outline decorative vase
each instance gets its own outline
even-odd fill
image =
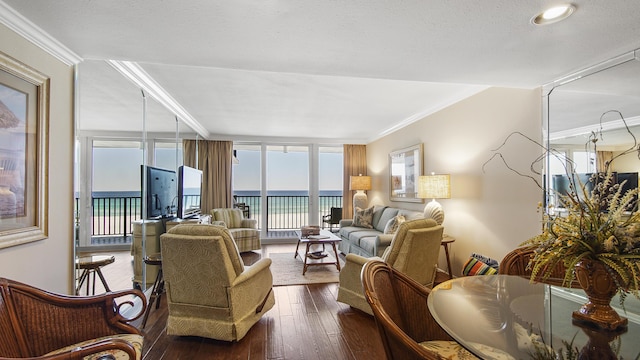
[[[583,259],[575,265],[575,273],[580,285],[585,292],[588,298],[588,302],[583,305],[578,311],[574,311],[572,315],[573,319],[597,326],[602,329],[610,330],[614,330],[626,327],[628,319],[620,316],[610,305],[611,300],[617,291],[617,284],[603,262],[587,259]]]

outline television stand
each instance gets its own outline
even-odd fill
[[[185,219],[175,218],[172,220],[166,222],[166,231],[169,231],[171,228],[180,224],[211,224],[212,219],[211,215],[199,215],[199,216],[191,218]]]

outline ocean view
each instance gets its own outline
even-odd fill
[[[95,198],[104,198],[127,197],[140,197],[140,191],[94,191],[91,195]],[[270,191],[267,191],[267,196],[308,196],[309,192],[304,190],[274,190]],[[239,197],[255,197],[260,196],[260,190],[236,190],[233,194]],[[319,190],[319,196],[342,196],[342,190]],[[75,193],[76,199],[80,194]]]
[[[266,222],[262,215],[262,198],[259,190],[251,191],[234,191],[235,198],[238,203],[243,203],[249,207],[249,217],[257,220],[259,229],[265,227],[269,230],[284,229],[296,229],[312,223],[322,224],[322,215],[328,215],[331,207],[342,207],[342,191],[337,190],[321,191],[318,206],[318,219],[314,221],[309,221],[309,200],[308,191],[269,191],[266,198],[267,204],[266,209],[267,213]],[[92,207],[92,236],[125,234],[131,231],[131,222],[141,219],[141,199],[139,191],[97,191],[92,193],[93,198]],[[78,206],[76,197],[76,217]]]

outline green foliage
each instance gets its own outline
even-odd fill
[[[577,181],[571,185],[572,190],[569,194],[560,196],[561,203],[565,205],[564,211],[547,211],[543,218],[544,223],[543,232],[522,244],[535,246],[534,254],[529,263],[529,267],[532,271],[531,279],[548,279],[558,263],[562,263],[567,270],[563,280],[565,287],[575,279],[575,265],[582,259],[589,259],[604,262],[615,281],[622,298],[629,292],[639,298],[640,254],[640,212],[630,212],[626,210],[636,207],[638,189],[632,189],[623,194],[622,187],[612,182],[613,176],[611,172],[607,172],[602,179],[595,173],[590,180],[595,183],[593,190],[588,192],[585,185]]]

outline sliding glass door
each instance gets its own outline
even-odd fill
[[[291,144],[238,144],[234,145],[236,161],[233,168],[234,198],[236,202],[249,206],[251,217],[257,220],[263,234],[263,239],[276,238],[280,235],[290,237],[291,231],[306,225],[322,225],[322,215],[327,215],[332,207],[342,207],[342,168],[343,161],[342,146],[327,146]]]

